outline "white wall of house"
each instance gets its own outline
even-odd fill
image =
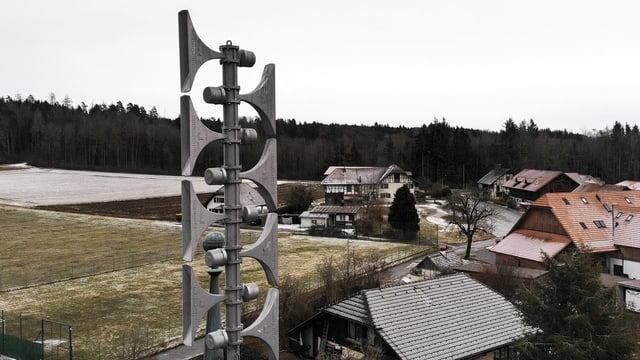
[[[640,262],[630,261],[626,260],[625,262],[624,260],[624,273],[628,275],[630,280],[639,280],[640,278]]]
[[[414,194],[414,188],[412,180],[407,176],[403,174],[390,174],[381,181],[379,185],[379,198],[383,200],[383,201],[392,202],[394,198],[395,194],[402,186],[407,185],[409,188],[411,194]]]
[[[314,226],[319,226],[326,227],[327,225],[327,218],[325,217],[302,217],[301,215],[300,220],[301,222],[300,227],[305,228],[310,228]]]
[[[617,258],[609,258],[609,273],[614,275],[614,265],[623,266],[623,273],[628,276],[630,280],[636,280],[640,279],[640,262],[619,259]]]

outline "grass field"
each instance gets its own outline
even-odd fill
[[[28,281],[41,275],[55,278],[56,271],[75,272],[70,280],[16,290],[0,292],[0,310],[53,319],[74,325],[74,357],[81,359],[112,359],[131,358],[133,353],[156,344],[180,343],[181,330],[181,228],[174,223],[111,218],[10,207],[0,207],[0,277],[6,283]],[[334,239],[314,239],[286,234],[279,234],[280,273],[293,275],[302,281],[313,281],[316,265],[322,258],[321,254],[340,254],[346,251],[347,241]],[[350,245],[359,252],[382,250],[394,258],[405,252],[418,251],[422,247],[400,244],[351,241]],[[256,261],[247,258],[243,263],[243,282],[266,283]],[[191,264],[196,270],[203,286],[208,282],[204,261],[196,260]],[[243,244],[253,243],[260,234],[255,231],[242,231]],[[79,269],[87,269],[97,275],[81,276]],[[201,252],[195,259],[202,259]]]

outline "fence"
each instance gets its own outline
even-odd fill
[[[181,258],[181,251],[179,247],[171,247],[161,251],[152,251],[140,253],[126,254],[121,256],[117,254],[103,258],[99,261],[93,261],[89,263],[75,263],[46,267],[37,267],[38,272],[25,270],[18,273],[14,273],[4,272],[0,273],[0,291],[14,290],[77,278],[140,266],[162,261]]]
[[[13,314],[4,311],[0,311],[0,354],[19,359],[26,360],[54,360],[73,359],[72,332],[72,326],[47,319],[40,319]]]

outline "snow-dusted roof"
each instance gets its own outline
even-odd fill
[[[391,165],[388,167],[336,167],[338,166],[329,167],[325,173],[327,175],[320,184],[325,185],[346,185],[350,184],[354,185],[377,184],[390,174],[401,173],[411,177],[411,172],[405,171],[396,165]]]
[[[401,359],[457,359],[475,355],[508,345],[528,331],[516,308],[502,296],[480,283],[463,274],[456,274],[435,279],[378,289],[366,290],[357,295],[328,308],[323,311],[345,318],[366,323],[369,319],[378,333]]]

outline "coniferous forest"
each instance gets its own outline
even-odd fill
[[[375,124],[371,126],[310,123],[293,119],[278,119],[278,178],[294,180],[320,180],[327,166],[338,165],[387,166],[394,163],[411,172],[421,185],[440,184],[456,188],[473,184],[498,163],[515,173],[525,168],[549,169],[593,175],[609,183],[630,179],[640,180],[640,131],[637,125],[616,123],[588,134],[578,134],[561,130],[539,129],[533,119],[518,121],[506,118],[500,132],[449,126],[445,119],[426,119],[421,127],[413,128]],[[18,97],[0,97],[0,163],[26,162],[34,166],[75,169],[179,175],[180,171],[180,142],[179,119],[160,118],[155,107],[149,110],[134,104],[72,105],[68,97],[58,103],[53,95],[49,101]],[[259,135],[259,143],[242,145],[241,160],[246,170],[257,162],[262,150],[260,118],[241,118],[242,126],[255,128]],[[194,175],[201,175],[205,168],[222,165],[222,144],[218,142],[208,146],[198,159]],[[202,119],[206,126],[220,132],[222,119]],[[390,119],[390,122],[402,123],[402,119]]]

